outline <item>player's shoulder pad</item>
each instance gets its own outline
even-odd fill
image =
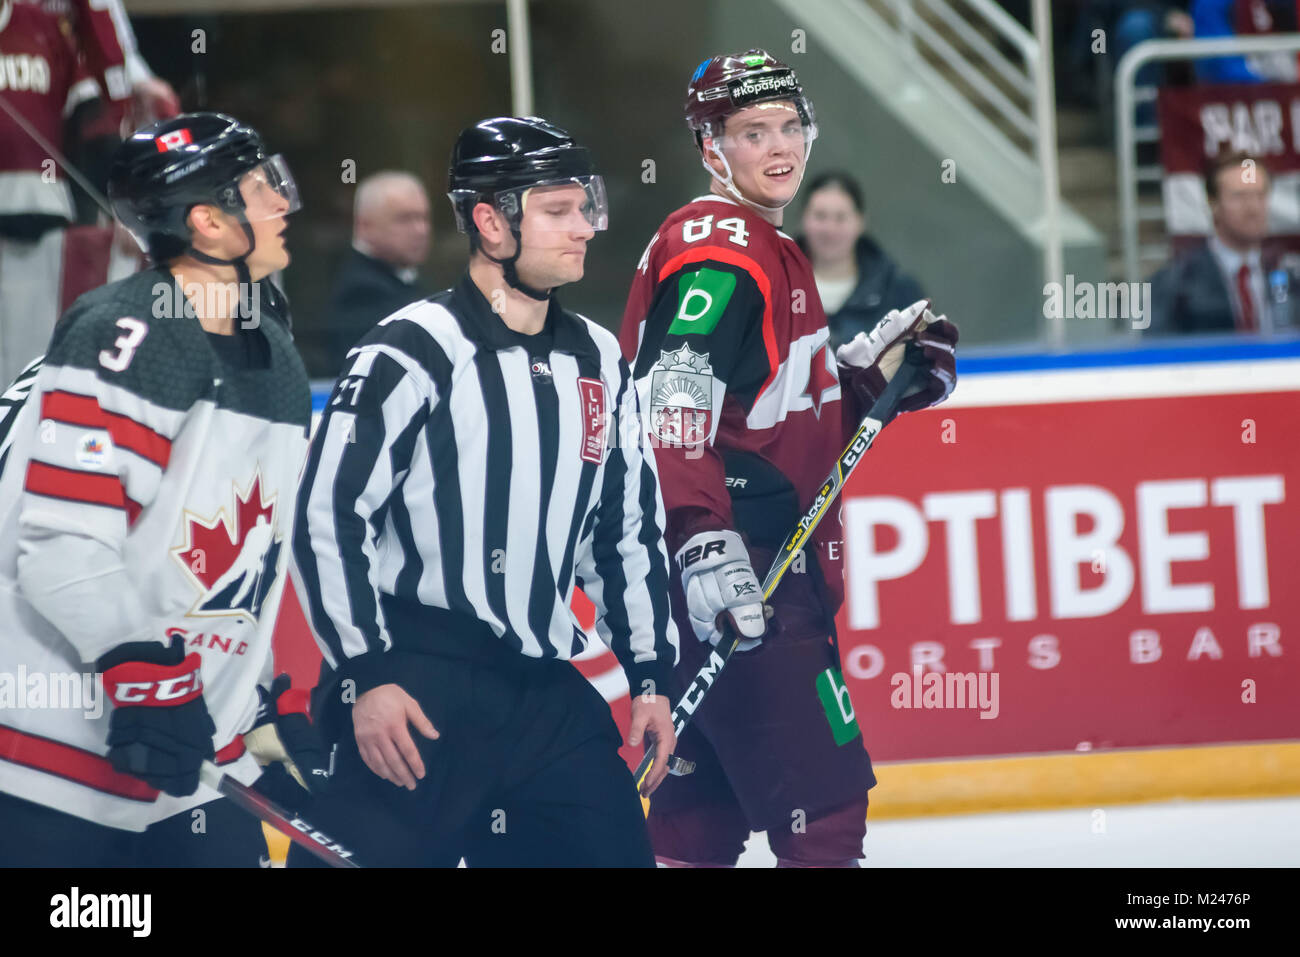
[[[761,291],[771,286],[770,276],[779,268],[779,235],[775,228],[751,209],[710,194],[696,199],[671,214],[660,227],[650,253],[651,277],[656,283],[685,268],[698,268],[697,263],[712,260],[749,275]]]
[[[177,302],[170,277],[156,270],[148,270],[90,291],[78,298],[57,323],[45,359],[46,368],[69,367],[91,370],[99,379],[122,387],[154,403],[174,409],[184,409],[211,390],[213,375],[212,355],[205,347],[204,330],[192,316],[175,318]]]

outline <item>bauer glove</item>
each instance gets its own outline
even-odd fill
[[[757,646],[766,629],[762,592],[741,537],[735,531],[706,531],[693,536],[676,552],[675,561],[679,570],[691,625],[698,638],[716,646],[722,638],[721,620],[724,615],[729,617],[738,636],[742,639],[736,650],[747,651]]]

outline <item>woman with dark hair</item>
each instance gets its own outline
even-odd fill
[[[866,212],[861,190],[853,178],[841,172],[822,173],[811,182],[802,215],[802,235],[796,240],[811,262],[819,295],[826,313],[833,346],[843,344],[860,332],[869,332],[882,317],[892,309],[902,309],[925,297],[919,283],[903,272],[873,239],[866,234]]]

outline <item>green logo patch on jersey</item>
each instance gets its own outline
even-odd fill
[[[841,672],[837,669],[829,668],[816,677],[816,688],[837,746],[841,746],[861,735],[849,694]]]
[[[736,277],[733,273],[702,267],[696,271],[683,274],[679,278],[679,304],[677,312],[668,331],[668,335],[706,335],[712,332],[729,303],[736,286]]]

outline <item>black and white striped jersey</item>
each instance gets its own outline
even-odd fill
[[[41,355],[23,369],[0,397],[0,472],[2,472],[11,446],[14,440],[14,424],[22,408],[33,388],[44,359]]]
[[[597,609],[597,632],[618,658],[635,693],[648,686],[664,688],[677,654],[677,633],[669,612],[669,564],[662,538],[664,516],[653,452],[643,441],[636,390],[614,335],[552,301],[543,332],[531,337],[509,330],[467,274],[454,288],[406,307],[384,320],[353,349],[317,428],[302,479],[294,544],[296,582],[326,662],[364,690],[379,683],[376,667],[393,644],[413,648],[450,613],[480,621],[511,648],[528,657],[569,659],[586,648],[587,638],[570,609],[571,589],[581,586]],[[392,600],[427,613],[418,627],[388,621]]]

